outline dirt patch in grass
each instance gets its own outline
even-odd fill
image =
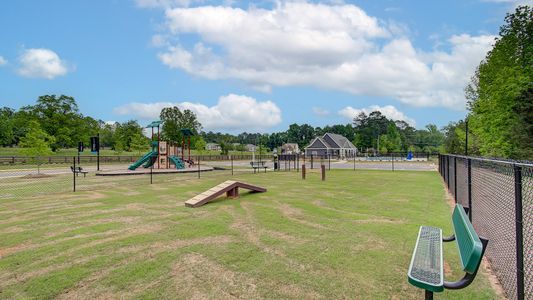
[[[98,282],[102,280],[109,275],[116,269],[124,266],[128,264],[149,259],[153,259],[156,255],[165,251],[171,251],[188,246],[213,244],[218,245],[234,242],[233,236],[219,236],[215,237],[210,237],[185,240],[180,240],[165,242],[158,242],[150,244],[138,245],[127,247],[123,247],[117,250],[116,253],[133,254],[106,268],[98,270],[72,288],[68,289],[58,299],[78,299],[82,298],[111,299],[115,299],[124,298],[124,291],[118,293],[109,288],[105,288],[98,286]],[[133,296],[138,293],[145,291],[145,289],[140,289],[138,285],[130,287],[128,295]],[[159,284],[160,279],[155,281],[141,286],[143,287],[154,286]],[[182,277],[187,274],[180,274]],[[181,287],[189,285],[185,284]]]
[[[200,254],[196,253],[192,253],[181,257],[172,267],[172,274],[174,279],[177,295],[186,299],[209,299],[213,298],[224,299],[257,299],[261,297],[257,290],[257,284],[256,280],[248,275],[230,270]]]
[[[19,251],[25,250],[31,247],[33,245],[29,244],[20,244],[15,246],[6,248],[0,248],[0,259],[10,254],[15,253]]]
[[[284,216],[291,220],[301,224],[307,226],[314,228],[323,230],[324,229],[329,229],[324,226],[320,224],[311,222],[307,220],[303,219],[304,215],[302,211],[287,204],[282,204],[278,202],[279,205],[278,208]]]

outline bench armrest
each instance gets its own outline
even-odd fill
[[[481,263],[481,259],[474,273],[465,273],[465,275],[459,280],[454,282],[444,281],[444,288],[447,289],[461,289],[466,287],[470,285],[476,276],[478,270]],[[488,240],[481,237],[480,238],[481,242],[483,247],[482,246],[481,258],[482,258],[486,249],[488,242]]]
[[[453,235],[447,237],[443,237],[442,240],[444,242],[448,242],[455,241],[456,237],[455,238],[455,234],[451,234]]]

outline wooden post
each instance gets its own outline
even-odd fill
[[[306,178],[306,167],[304,163],[302,166],[302,179],[305,180]]]
[[[322,181],[325,181],[326,179],[325,165],[321,165],[321,169]]]

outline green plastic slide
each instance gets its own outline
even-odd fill
[[[170,156],[169,159],[176,167],[178,169],[184,169],[185,167],[185,165],[183,161],[179,157],[175,156]]]
[[[157,159],[157,151],[150,151],[150,152],[146,154],[134,163],[127,168],[130,170],[134,170],[143,164],[151,161],[151,158],[156,157]],[[155,160],[154,161],[155,163]],[[153,162],[152,163],[153,165]]]

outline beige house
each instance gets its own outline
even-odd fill
[[[281,154],[298,154],[301,152],[297,143],[286,143],[281,146]]]

